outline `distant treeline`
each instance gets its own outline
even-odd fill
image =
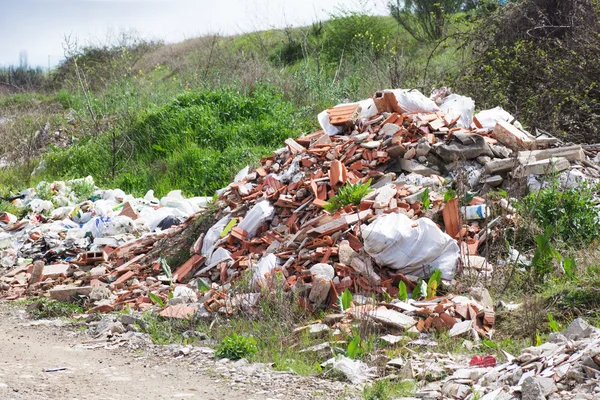
[[[9,66],[7,67],[0,67],[0,93],[6,93],[41,89],[46,82],[47,75],[41,67],[17,66]]]

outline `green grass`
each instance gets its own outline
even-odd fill
[[[412,381],[401,381],[386,379],[382,379],[376,381],[371,384],[364,387],[363,392],[363,398],[366,400],[391,400],[400,397],[409,397],[414,395],[417,389],[416,383]]]
[[[301,118],[297,108],[284,100],[271,88],[264,86],[247,95],[239,93],[232,89],[184,93],[165,105],[139,112],[135,122],[127,132],[108,132],[95,137],[87,137],[68,149],[55,149],[46,155],[47,168],[44,173],[47,178],[56,179],[72,178],[91,175],[101,185],[118,187],[126,191],[141,194],[151,188],[160,196],[174,189],[180,189],[189,195],[212,195],[214,191],[227,185],[236,172],[248,164],[255,164],[260,157],[268,154],[283,143],[286,138],[297,136],[309,127]]]
[[[83,309],[78,305],[70,303],[67,303],[42,299],[32,304],[27,308],[34,319],[65,318],[71,317],[74,315],[83,313]]]

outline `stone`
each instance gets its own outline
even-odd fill
[[[399,159],[398,163],[400,168],[405,171],[417,174],[428,177],[436,173],[434,170],[421,164],[416,161],[409,159]]]
[[[331,356],[332,352],[332,350],[331,345],[327,342],[323,342],[325,343],[318,344],[299,351],[299,353],[311,353],[323,356]]]
[[[382,336],[381,339],[382,340],[387,343],[393,345],[402,341],[402,336],[400,336],[388,334],[389,335]]]
[[[483,155],[494,156],[487,144],[484,137],[476,134],[454,134],[455,139],[449,144],[442,144],[434,147],[435,153],[447,163],[463,160],[471,160]]]
[[[59,285],[48,291],[50,296],[53,300],[64,302],[70,302],[74,296],[78,295],[85,296],[89,296],[92,290],[92,286],[85,286],[79,287],[72,285]]]
[[[486,155],[482,156],[480,156],[476,158],[476,161],[480,164],[484,166],[491,161],[491,157]]]
[[[137,324],[140,320],[140,319],[130,314],[123,314],[119,319],[120,322],[124,325],[133,325]]]
[[[397,374],[400,380],[413,380],[415,379],[415,375],[412,364],[412,362],[409,358],[404,365]]]
[[[572,340],[579,340],[588,338],[594,333],[595,329],[591,326],[584,320],[581,318],[576,318],[562,333],[567,339]]]
[[[401,368],[405,365],[405,361],[401,358],[394,358],[386,363],[386,366],[394,368]]]
[[[499,175],[494,175],[489,177],[488,177],[482,182],[485,184],[491,187],[497,187],[501,185],[504,179]]]
[[[487,309],[492,310],[494,309],[494,303],[487,289],[480,287],[474,287],[468,292],[473,298],[475,300]]]
[[[316,307],[320,306],[326,299],[328,297],[331,286],[331,279],[325,279],[319,276],[313,276],[312,285],[309,296],[309,300]]]
[[[546,397],[555,392],[558,390],[554,381],[554,379],[545,377],[538,376],[540,377],[535,377],[536,380],[540,385],[542,389],[542,394]]]
[[[391,136],[398,132],[400,130],[400,126],[397,125],[392,123],[387,123],[381,127],[378,133],[382,136],[385,137]]]
[[[340,243],[338,251],[338,255],[339,259],[342,264],[350,266],[352,262],[352,260],[356,254],[356,253],[352,248],[347,240],[344,240],[340,242]]]
[[[533,377],[527,377],[523,382],[521,386],[521,393],[522,395],[521,400],[547,400],[543,393],[543,390],[541,385],[537,379]]]
[[[397,329],[404,330],[409,329],[414,326],[417,322],[414,318],[393,310],[387,309],[379,309],[368,312],[368,314],[372,319],[385,325],[391,326]]]
[[[44,267],[44,262],[40,260],[38,260],[33,263],[33,268],[31,276],[29,280],[30,285],[40,282],[43,274]]]
[[[397,193],[397,191],[394,185],[390,184],[383,187],[377,190],[377,193],[373,207],[376,209],[386,208],[389,204],[391,199],[395,197]]]
[[[431,146],[428,141],[419,141],[419,142],[416,148],[416,156],[418,157],[427,156],[431,150]]]
[[[545,175],[566,170],[570,168],[571,164],[566,158],[561,157],[553,158],[552,158],[531,162],[516,168],[512,175],[516,178],[522,178],[531,175]]]
[[[323,319],[323,323],[324,323],[328,325],[332,325],[343,320],[346,316],[345,314],[328,314],[330,315],[326,315]]]
[[[455,324],[450,330],[448,334],[449,334],[450,337],[461,336],[463,335],[470,334],[470,332],[473,327],[473,321],[469,320],[467,320]]]
[[[361,143],[361,147],[369,149],[373,149],[378,148],[381,144],[381,142],[379,141],[371,141],[369,142]]]
[[[320,323],[316,323],[318,324],[313,324],[308,327],[308,331],[311,336],[313,337],[317,337],[322,336],[326,334],[330,331],[330,329],[326,324]]]
[[[70,270],[69,264],[57,264],[45,265],[43,269],[42,276],[42,281],[49,278],[54,280],[62,276],[67,276]]]
[[[471,392],[471,388],[466,385],[457,383],[452,381],[448,381],[443,385],[442,389],[442,393],[446,396],[450,398],[457,399],[463,399]]]
[[[331,280],[334,278],[335,274],[334,268],[331,265],[323,263],[319,263],[312,266],[310,269],[311,274],[315,277],[318,277],[327,280]]]
[[[416,155],[416,150],[414,147],[410,147],[405,153],[403,156],[403,159],[408,160],[412,160]]]

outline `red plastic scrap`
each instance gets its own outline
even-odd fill
[[[490,355],[488,355],[484,357],[480,356],[475,356],[471,359],[470,364],[470,366],[475,367],[495,367],[497,363],[497,362],[496,358]]]

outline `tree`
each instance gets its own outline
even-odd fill
[[[405,28],[407,32],[419,41],[431,41],[438,40],[444,36],[447,30],[449,23],[449,16],[463,9],[467,2],[463,0],[392,0],[387,4],[391,14],[401,26]]]

